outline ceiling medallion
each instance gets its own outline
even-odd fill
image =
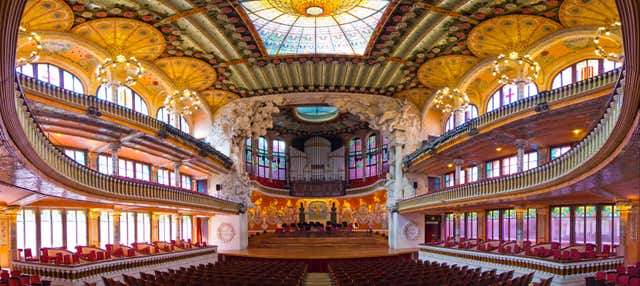
[[[501,84],[511,84],[526,83],[534,81],[538,77],[540,70],[540,64],[533,60],[531,56],[527,54],[524,55],[514,51],[507,55],[501,54],[493,61],[493,76],[496,77]]]
[[[179,114],[185,116],[193,114],[193,112],[198,110],[201,102],[196,92],[189,89],[182,90],[177,90],[172,93],[165,98],[164,106],[168,113],[174,114],[178,113]]]
[[[607,27],[599,27],[596,31],[593,41],[595,48],[595,54],[599,57],[609,60],[614,61],[620,61],[620,55],[613,52],[609,52],[600,44],[600,40],[603,36],[610,37],[612,33],[619,35],[621,34],[621,24],[618,20]]]
[[[136,58],[132,56],[128,58],[122,54],[119,54],[113,58],[109,57],[104,60],[102,64],[97,67],[96,71],[97,79],[101,84],[109,86],[131,86],[135,85],[138,79],[141,78],[144,70],[141,64]]]
[[[435,105],[435,107],[445,113],[460,109],[464,110],[468,105],[470,101],[468,95],[456,88],[452,89],[448,87],[445,87],[437,91],[433,101]]]
[[[313,17],[331,16],[343,13],[357,6],[366,0],[267,0],[268,3],[282,12],[291,15]]]
[[[39,59],[40,53],[43,48],[42,44],[40,41],[40,37],[37,33],[28,31],[25,27],[19,27],[19,36],[27,37],[27,46],[35,45],[34,46],[31,51],[27,51],[29,55],[28,57],[20,57],[16,59],[16,66],[23,66],[34,62]]]

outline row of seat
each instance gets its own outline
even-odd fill
[[[7,270],[2,270],[0,273],[0,286],[50,286],[52,281],[46,280],[41,280],[38,275],[27,275],[23,274],[18,270],[13,270],[10,272]]]
[[[634,265],[624,266],[618,267],[615,271],[611,271],[607,272],[601,271],[597,272],[595,276],[586,277],[586,286],[640,286],[640,262]]]
[[[480,268],[470,269],[466,266],[448,265],[444,263],[408,260],[386,260],[371,262],[341,262],[329,264],[329,275],[336,286],[358,286],[362,285],[385,286],[441,285],[454,286],[527,286],[531,284],[533,277],[533,273],[513,278],[514,271],[497,274],[495,270],[481,272]],[[547,279],[535,285],[550,285],[552,279]]]
[[[157,271],[153,274],[144,273],[140,273],[140,278],[124,274],[123,279],[124,283],[108,278],[103,277],[104,286],[171,286],[175,285],[186,286],[294,286],[303,286],[307,270],[306,264],[297,262],[270,261],[266,262],[232,261],[233,262],[224,261],[214,264],[210,263],[205,265],[201,264],[197,266],[193,265],[187,268],[182,267],[176,270],[170,268],[167,272]],[[87,286],[92,284],[85,283]]]

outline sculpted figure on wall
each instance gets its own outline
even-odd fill
[[[246,208],[253,207],[250,197],[251,188],[250,186],[251,184],[248,177],[246,173],[231,172],[223,178],[221,185],[222,188],[217,197],[227,200],[243,204]]]

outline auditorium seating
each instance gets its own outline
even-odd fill
[[[21,273],[20,271],[14,270],[10,272],[6,270],[2,270],[0,273],[0,286],[29,286],[27,285],[36,286],[47,286],[51,285],[51,281],[45,280],[41,280],[38,275],[26,275]]]
[[[634,265],[630,265],[626,267],[622,266],[618,267],[615,271],[610,271],[606,272],[602,271],[597,272],[595,276],[586,277],[586,285],[589,286],[640,286],[640,262]]]
[[[103,277],[103,285],[112,286],[126,285],[131,286],[145,286],[149,285],[160,286],[172,286],[176,285],[185,286],[205,286],[209,285],[234,286],[269,286],[273,285],[290,286],[299,286],[303,285],[307,270],[306,265],[302,263],[290,262],[254,262],[238,261],[228,262],[223,261],[215,264],[200,265],[187,268],[182,267],[176,270],[170,269],[166,272],[157,271],[153,274],[141,273],[139,278],[128,275],[123,275],[124,284],[113,279]]]
[[[519,286],[530,285],[533,278],[533,273],[513,278],[513,271],[497,274],[495,269],[483,272],[479,269],[469,269],[465,266],[461,267],[444,263],[408,260],[386,260],[370,262],[346,262],[330,263],[329,268],[329,274],[336,286],[347,286],[374,285],[387,286],[443,285],[458,286]],[[551,281],[541,281],[539,285],[548,284]]]

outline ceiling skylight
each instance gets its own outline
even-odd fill
[[[248,0],[241,3],[255,27],[269,55],[319,54],[363,55],[369,41],[389,2],[388,0]]]
[[[339,113],[339,111],[336,107],[332,106],[301,106],[295,108],[295,112],[297,117],[305,121],[317,123],[331,120],[337,117]]]

